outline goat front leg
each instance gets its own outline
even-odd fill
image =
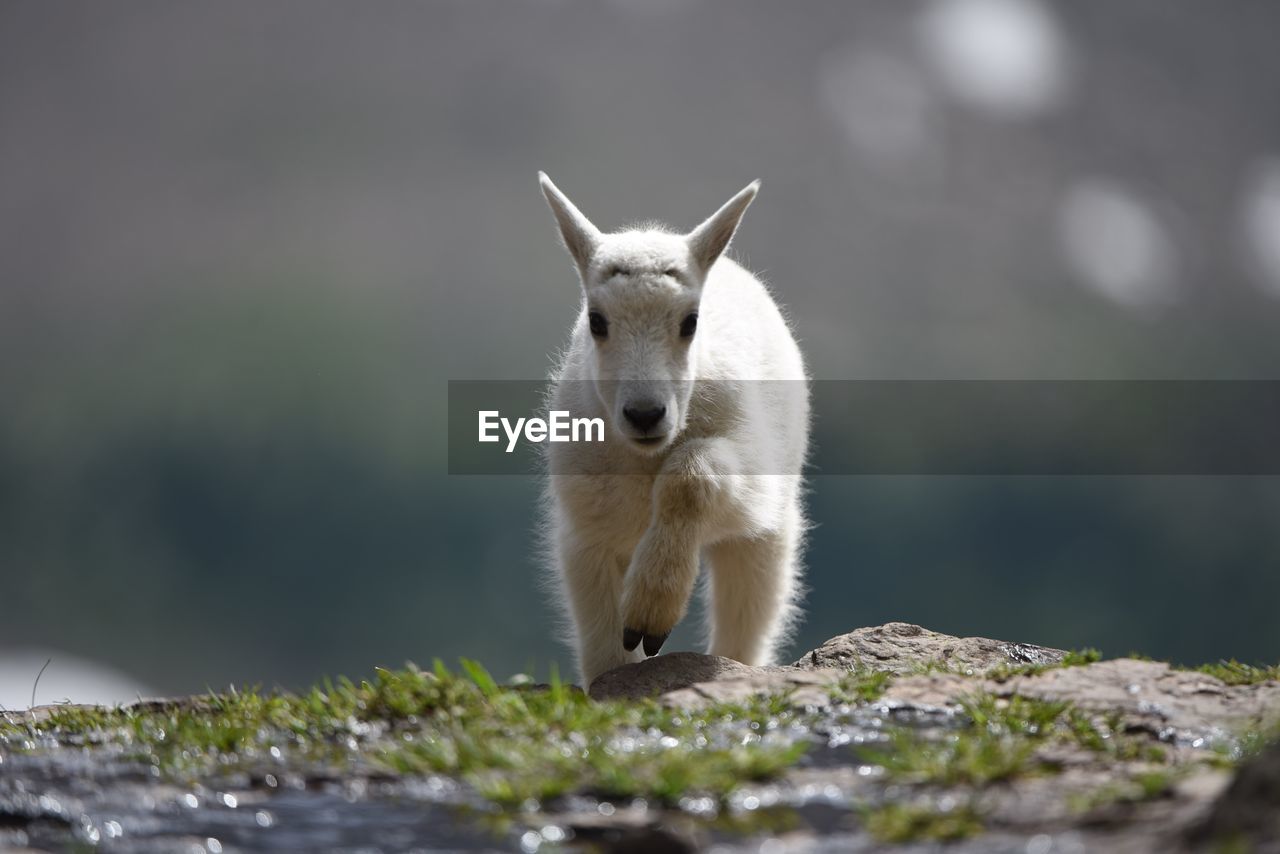
[[[698,575],[700,550],[707,533],[725,512],[737,459],[732,444],[726,439],[693,440],[672,452],[656,478],[653,489],[651,522],[633,553],[625,578],[622,601],[623,647],[629,652],[642,644],[646,656],[656,655],[677,623],[684,617]]]
[[[640,656],[616,647],[616,638],[623,625],[620,608],[624,564],[621,557],[610,551],[565,545],[559,550],[561,583],[573,618],[578,668],[582,686],[587,690],[597,677],[619,666],[638,660]]]

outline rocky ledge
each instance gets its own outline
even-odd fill
[[[1253,730],[1280,713],[1280,682],[1269,680],[1234,686],[1199,670],[1178,670],[1165,663],[1134,659],[1119,659],[1062,666],[1070,654],[1058,649],[979,638],[958,638],[897,621],[835,637],[787,667],[753,667],[725,658],[686,652],[658,656],[608,672],[591,686],[590,695],[597,700],[656,698],[665,705],[691,709],[783,691],[796,706],[823,706],[831,689],[851,672],[887,672],[895,676],[878,702],[888,708],[953,708],[965,698],[979,691],[1003,698],[1015,696],[1069,703],[1081,710],[1120,716],[1128,732],[1143,731],[1162,741],[1193,741]]]
[[[501,687],[470,666],[465,683],[439,672],[380,673],[375,684],[250,703],[220,697],[155,702],[99,720],[92,711],[50,707],[9,715],[0,735],[0,848],[61,848],[74,844],[111,850],[306,850],[351,847],[367,850],[563,850],[640,851],[744,850],[805,851],[935,850],[975,852],[1280,850],[1280,686],[1276,670],[1227,663],[1195,670],[980,638],[956,638],[901,622],[837,636],[789,666],[752,667],[727,659],[679,651],[613,670],[590,686],[591,701],[565,688]],[[226,717],[232,705],[240,716],[213,748],[173,743],[202,726],[202,715]],[[327,705],[343,707],[337,721],[300,729],[298,717]]]

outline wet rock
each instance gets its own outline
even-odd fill
[[[660,826],[650,826],[643,828],[619,833],[613,838],[604,839],[605,849],[610,854],[692,854],[702,848],[691,835]]]
[[[800,658],[793,666],[808,669],[839,668],[847,670],[862,668],[907,673],[925,664],[938,663],[962,672],[984,673],[1002,665],[1053,664],[1061,661],[1066,653],[1061,650],[1028,644],[1007,642],[978,637],[960,638],[928,630],[914,624],[893,622],[881,626],[862,628],[833,638]]]
[[[243,757],[247,765],[201,781],[168,780],[127,745],[68,750],[62,744],[0,753],[0,848],[64,849],[74,840],[98,833],[109,850],[166,851],[212,838],[229,848],[253,848],[268,832],[282,850],[312,850],[337,844],[331,834],[340,826],[344,842],[399,850],[408,839],[421,850],[535,849],[544,842],[576,851],[756,851],[767,834],[773,851],[885,851],[868,831],[866,814],[887,805],[921,810],[922,819],[963,806],[977,811],[984,834],[948,844],[951,854],[1069,850],[1136,852],[1212,851],[1237,839],[1263,853],[1279,834],[1280,747],[1274,747],[1235,776],[1224,769],[1214,748],[1236,745],[1233,736],[1280,718],[1280,681],[1232,687],[1215,678],[1151,662],[1122,659],[1015,676],[992,671],[1002,665],[1051,664],[1063,658],[1060,650],[980,638],[958,638],[897,622],[835,637],[791,666],[753,667],[723,658],[682,651],[658,656],[605,673],[590,688],[595,699],[655,698],[671,707],[692,708],[782,691],[802,713],[777,715],[777,727],[727,717],[706,732],[707,739],[755,739],[806,745],[806,756],[775,779],[742,781],[725,803],[695,796],[673,803],[637,799],[603,802],[604,793],[586,791],[524,807],[509,826],[488,827],[486,807],[464,781],[438,776],[369,775],[370,765],[331,766],[288,758]],[[887,776],[876,755],[897,731],[940,740],[968,724],[961,704],[977,692],[1065,701],[1093,713],[1107,734],[1124,736],[1131,751],[1107,750],[1056,737],[1034,745],[1035,771],[1002,779],[998,784],[917,782]],[[894,673],[882,695],[871,703],[832,701],[832,684],[856,669]],[[208,696],[138,702],[137,709],[204,708]],[[16,713],[22,723],[40,723],[61,706]],[[633,734],[646,750],[656,749],[653,733]],[[919,842],[900,850],[936,850],[933,843]],[[521,684],[520,691],[546,691],[546,686]]]

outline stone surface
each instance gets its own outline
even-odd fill
[[[689,652],[674,652],[617,668],[598,677],[589,688],[589,695],[596,700],[636,699],[654,697],[697,684],[734,679],[765,679],[770,672],[778,669],[754,667],[726,658]]]
[[[591,696],[617,698],[653,697],[670,706],[696,708],[715,701],[744,700],[756,694],[788,691],[796,706],[819,706],[829,702],[827,688],[850,670],[888,671],[896,676],[876,706],[911,715],[953,709],[975,692],[1070,702],[1080,709],[1119,719],[1127,732],[1144,732],[1174,754],[1173,764],[1193,770],[1196,757],[1215,745],[1226,746],[1239,733],[1267,725],[1280,717],[1280,682],[1232,687],[1211,676],[1150,661],[1120,659],[1001,678],[993,671],[1003,666],[1062,662],[1063,650],[984,638],[957,638],[905,623],[892,623],[836,636],[788,667],[751,667],[726,659],[686,652],[660,656],[610,672],[592,685]],[[1038,833],[1062,833],[1089,848],[1134,852],[1214,850],[1225,839],[1246,838],[1256,851],[1280,851],[1280,746],[1273,746],[1235,775],[1203,766],[1174,781],[1164,795],[1136,803],[1122,798],[1081,811],[1071,798],[1094,796],[1143,769],[1141,760],[1106,760],[1097,754],[1063,745],[1044,745],[1062,772],[991,789],[982,796],[989,821],[1005,832],[1031,834],[1010,841],[1009,850],[1018,850]],[[811,787],[834,785],[845,791],[865,790],[866,782],[849,767],[820,765],[789,772],[791,785]],[[955,850],[1000,850],[1004,841],[997,830]],[[804,846],[851,846],[850,851],[866,840],[830,836],[808,839]]]
[[[765,669],[752,669],[758,672],[734,674],[714,681],[694,683],[679,689],[664,692],[660,698],[665,705],[680,708],[700,708],[711,703],[744,701],[756,695],[788,692],[792,704],[799,706],[820,706],[829,703],[828,688],[846,672],[833,670],[804,671],[791,668]]]
[[[835,637],[790,667],[751,667],[728,659],[688,652],[662,655],[616,669],[599,678],[591,687],[591,696],[600,699],[633,699],[651,696],[672,707],[697,708],[712,702],[745,700],[754,695],[790,691],[795,706],[820,705],[827,701],[826,688],[854,667],[908,674],[926,664],[942,662],[951,667],[980,674],[1003,664],[1060,661],[1063,651],[980,638],[956,638],[900,622]],[[1020,695],[1041,699],[1071,702],[1084,710],[1121,714],[1129,728],[1144,730],[1163,740],[1212,740],[1261,725],[1280,708],[1280,682],[1231,687],[1207,674],[1173,669],[1164,663],[1119,658],[1085,666],[1051,669],[1039,674],[998,680],[949,672],[903,675],[894,680],[882,701],[891,707],[934,708],[954,706],[967,695],[979,690],[1002,696]],[[903,647],[894,652],[889,648],[901,639]]]
[[[960,638],[928,630],[914,624],[893,622],[881,626],[862,628],[833,638],[801,657],[793,666],[808,669],[841,668],[846,670],[861,668],[907,673],[927,663],[940,663],[960,672],[984,673],[1002,665],[1051,664],[1061,661],[1066,653],[1062,650],[1021,643],[1014,643],[977,637]]]
[[[537,813],[522,813],[504,839],[529,849],[528,834],[568,832],[572,850],[639,851],[759,851],[762,833],[772,836],[772,851],[885,851],[866,831],[859,804],[975,805],[987,832],[946,847],[951,854],[1069,850],[1132,852],[1209,852],[1234,839],[1245,839],[1254,851],[1280,853],[1280,747],[1273,746],[1235,774],[1212,760],[1241,733],[1280,719],[1280,681],[1230,687],[1216,678],[1154,662],[1122,659],[1014,676],[993,672],[1001,666],[1061,662],[1061,650],[982,638],[957,638],[900,622],[841,634],[789,666],[759,667],[687,651],[662,655],[603,674],[591,687],[591,697],[618,700],[649,698],[680,709],[786,691],[804,725],[771,729],[757,722],[729,722],[732,739],[775,738],[808,743],[806,758],[775,780],[743,782],[718,812],[698,799],[675,805],[622,800],[604,807],[589,795],[545,803]],[[126,748],[100,754],[61,748],[0,756],[0,849],[55,848],[83,833],[84,821],[117,821],[126,835],[108,850],[167,851],[219,836],[230,849],[261,839],[256,810],[268,811],[273,839],[296,850],[313,850],[341,824],[354,843],[377,831],[413,841],[422,850],[490,849],[491,833],[452,812],[466,796],[466,786],[444,778],[351,777],[299,766],[279,789],[242,774],[185,787],[151,777]],[[886,743],[886,732],[905,727],[941,735],[964,722],[959,705],[976,692],[1070,702],[1154,748],[1161,756],[1090,749],[1068,740],[1048,740],[1035,747],[1036,758],[1057,773],[1030,774],[987,785],[920,785],[887,780],[875,769],[874,750]],[[832,702],[830,687],[853,669],[894,673],[883,695],[872,703]],[[139,701],[142,707],[201,706],[208,697]],[[52,706],[9,715],[32,725],[48,719]],[[1166,781],[1145,796],[1136,781],[1154,772]],[[920,842],[893,850],[934,851],[934,843]],[[224,795],[232,794],[238,807],[219,806]]]
[[[1057,663],[1065,654],[1062,650],[982,638],[960,638],[934,632],[912,624],[898,622],[857,630],[831,639],[790,666],[752,667],[730,659],[689,652],[676,652],[625,665],[599,677],[590,687],[590,695],[597,699],[634,699],[660,696],[670,704],[694,706],[711,701],[743,699],[753,694],[797,688],[796,702],[817,701],[820,694],[806,689],[827,685],[842,674],[855,669],[869,669],[903,674],[934,665],[981,674],[1003,665]]]
[[[1215,677],[1193,671],[1177,670],[1164,663],[1127,659],[1115,659],[1086,666],[1050,670],[1035,676],[1014,678],[991,690],[1003,694],[1017,693],[1031,697],[1069,701],[1084,709],[1122,714],[1131,727],[1139,727],[1165,739],[1172,737],[1196,737],[1217,730],[1237,732],[1258,727],[1280,710],[1280,682],[1266,682],[1254,685],[1228,686]]]
[[[1084,666],[1055,669],[1031,676],[1018,676],[1000,682],[945,673],[903,677],[892,682],[882,702],[909,707],[934,707],[952,705],[966,694],[981,690],[1001,696],[1020,695],[1045,700],[1068,701],[1085,710],[1120,714],[1130,729],[1142,729],[1163,740],[1213,739],[1257,727],[1280,712],[1280,683],[1271,682],[1247,686],[1228,686],[1216,678],[1196,672],[1176,670],[1163,663],[1120,658]]]
[[[37,724],[47,721],[51,716],[68,712],[97,710],[102,707],[86,704],[63,703],[41,705],[20,711],[4,711],[3,715],[8,722]],[[132,702],[123,704],[119,707],[142,712],[159,711],[176,708],[193,708],[208,707],[209,699],[207,695],[193,695],[188,697],[166,698],[142,698]]]

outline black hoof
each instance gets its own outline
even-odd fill
[[[632,651],[636,649],[644,636],[640,631],[628,628],[624,628],[623,635],[623,646],[626,651]]]
[[[669,636],[669,633],[659,635],[645,634],[643,638],[644,651],[647,657],[656,656]]]

